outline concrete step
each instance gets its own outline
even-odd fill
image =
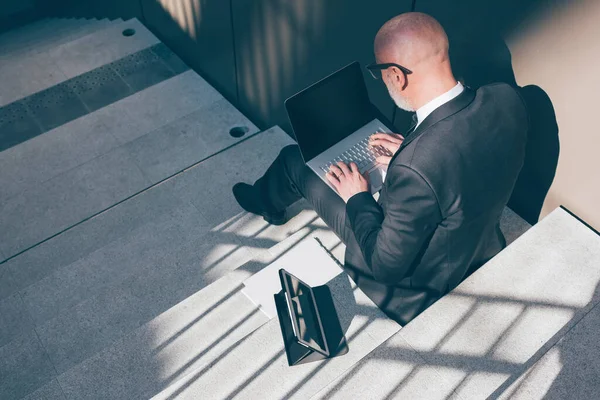
[[[29,54],[42,53],[49,50],[53,47],[58,46],[87,35],[122,21],[113,21],[106,19],[99,20],[82,18],[78,19],[49,18],[6,33],[0,36],[0,60],[7,62],[11,60],[16,60]]]
[[[69,32],[84,25],[92,23],[92,21],[81,19],[68,19],[46,18],[6,32],[0,35],[0,46],[2,57],[9,56],[11,51],[15,51],[20,49],[25,50],[29,48],[36,43],[47,40],[48,36],[59,35],[65,32]]]
[[[202,397],[202,393],[210,393],[212,398],[222,399],[235,398],[291,398],[306,399],[330,382],[399,330],[399,325],[385,316],[345,273],[341,273],[327,282],[335,305],[338,317],[346,338],[350,351],[342,357],[333,358],[325,362],[319,362],[289,367],[283,348],[279,324],[276,317],[242,339],[211,364],[196,369],[172,384],[153,399],[168,399],[172,398],[193,399]],[[277,259],[278,265],[286,265],[297,262],[303,258],[302,252],[323,251],[313,238],[307,238],[301,246],[293,244],[287,247],[291,249]],[[243,266],[234,273],[254,272],[254,267],[249,268]],[[340,268],[325,255],[326,261],[333,264],[329,268]],[[228,318],[235,318],[234,314]],[[286,239],[282,244],[290,240]]]
[[[193,294],[103,350],[62,374],[57,378],[67,398],[79,399],[88,398],[109,398],[115,400],[138,398],[149,398],[193,371],[206,369],[236,348],[243,339],[268,321],[267,317],[241,293],[241,281],[249,274],[242,272],[218,281]],[[102,387],[102,396],[96,396],[96,389]],[[206,393],[200,398],[216,398]]]
[[[140,137],[201,108],[223,100],[204,80],[191,70],[138,93],[58,127],[0,153],[0,183],[3,189],[0,195],[0,204],[26,190],[34,187],[136,138]],[[231,124],[243,122],[243,117],[238,113],[234,118],[225,122]],[[167,96],[163,101],[161,94]]]
[[[4,227],[0,233],[0,249],[5,257],[9,257],[59,232],[145,188],[245,138],[232,138],[228,132],[231,127],[239,125],[248,126],[250,136],[258,130],[248,120],[193,71],[188,71],[0,153],[0,181],[3,186],[0,205],[0,225]]]
[[[559,208],[548,215],[461,284],[404,327],[398,333],[317,395],[315,399],[340,399],[365,397],[426,399],[437,398],[473,399],[488,398],[588,398],[598,391],[598,357],[597,334],[600,323],[598,304],[600,300],[600,270],[597,263],[600,258],[600,236],[563,209]]]
[[[290,139],[282,130],[275,129],[258,134],[155,187],[0,265],[0,320],[12,321],[11,330],[0,330],[0,347],[12,350],[5,355],[24,376],[22,382],[11,381],[15,391],[53,390],[56,378],[71,398],[87,397],[97,385],[112,381],[109,398],[149,397],[173,382],[214,359],[220,351],[265,322],[265,317],[256,312],[242,293],[236,294],[238,283],[219,280],[227,273],[243,265],[247,278],[248,260],[257,256],[255,269],[282,253],[290,246],[315,234],[332,250],[340,241],[314,213],[299,202],[290,211],[295,217],[285,226],[269,226],[262,218],[245,213],[234,203],[230,188],[235,180],[254,181]],[[39,380],[33,387],[25,378],[36,366],[28,364],[39,352],[45,352],[60,375],[40,367]],[[40,338],[20,345],[12,344],[21,337],[27,337],[34,327]],[[226,316],[247,310],[242,319],[231,319]],[[20,356],[24,350],[34,354],[28,359]],[[214,205],[208,209],[199,207],[204,201]],[[206,351],[194,351],[200,343]],[[226,172],[236,167],[239,175]],[[110,369],[103,363],[112,359]],[[181,185],[188,187],[184,194]],[[221,311],[211,314],[219,306]],[[212,178],[199,180],[204,175]]]
[[[279,327],[276,318],[264,324],[222,353],[221,357],[197,368],[160,392],[152,399],[195,399],[209,392],[213,398],[314,398],[331,398],[344,383],[358,371],[368,370],[372,375],[362,381],[364,397],[374,397],[370,393],[378,392],[381,398],[386,397],[378,388],[374,388],[371,383],[377,379],[377,374],[389,375],[404,374],[407,368],[423,361],[419,356],[406,342],[398,344],[401,338],[394,341],[396,358],[394,368],[389,368],[387,358],[392,351],[387,349],[388,340],[398,329],[394,322],[386,318],[361,291],[352,289],[353,302],[344,292],[355,287],[345,274],[341,274],[328,283],[334,297],[342,325],[348,327],[345,334],[351,348],[350,354],[323,364],[316,363],[289,368],[284,354],[281,350]],[[527,230],[528,224],[506,207],[502,216],[501,224],[508,241],[512,242]],[[271,249],[272,260],[281,256],[301,242],[313,239],[311,237],[294,240],[291,236]],[[424,391],[422,382],[417,389],[410,381],[406,392],[415,395]],[[422,381],[436,372],[431,368],[422,368],[418,376]],[[351,391],[344,390],[339,398],[352,398]],[[254,272],[256,267],[243,268],[235,273]],[[374,359],[373,353],[379,354],[380,359]],[[383,343],[384,352],[378,350]],[[428,396],[419,394],[420,399]],[[362,393],[354,387],[356,393]]]
[[[63,82],[67,77],[49,55],[54,50],[75,40],[85,37],[114,25],[119,25],[121,21],[97,20],[72,20],[76,22],[68,20],[46,20],[40,22],[32,28],[21,33],[14,31],[7,33],[3,40],[5,51],[0,51],[0,75],[2,79],[2,90],[0,94],[0,107]]]
[[[160,42],[140,21],[135,18],[119,23],[113,24],[103,29],[79,38],[70,42],[54,48],[48,51],[48,57],[55,63],[66,78],[71,78],[99,67],[151,46]],[[134,29],[136,33],[132,36],[125,36],[121,33],[128,29]]]
[[[522,235],[528,231],[531,227],[531,225],[508,207],[505,207],[501,216],[500,221],[500,228],[503,233],[505,237],[507,246],[511,244]]]

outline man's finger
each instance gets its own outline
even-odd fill
[[[387,134],[382,132],[377,132],[375,133],[370,135],[370,138],[383,138],[387,136]]]
[[[338,163],[339,168],[341,169],[343,174],[346,175],[350,175],[351,173],[350,169],[348,167],[344,162],[340,161]]]
[[[340,176],[341,173],[342,175],[342,170],[337,165],[333,164],[332,164],[329,169],[329,172],[334,174],[336,177]]]
[[[351,162],[349,165],[350,167],[350,171],[351,169],[352,173],[359,173],[359,170],[357,164],[355,162]]]
[[[370,134],[369,141],[380,140],[388,141],[393,140],[396,138],[386,133],[376,133],[371,135]]]
[[[369,145],[374,146],[380,146],[389,143],[393,143],[385,139],[372,139],[369,141]]]
[[[388,142],[377,146],[383,150],[385,150],[384,153],[386,152],[395,153],[398,149],[401,146],[398,144],[394,144],[390,142]],[[374,149],[376,148],[375,146]]]
[[[399,143],[394,142],[382,139],[376,139],[368,143],[372,147],[380,146],[386,148],[394,147],[398,147]]]
[[[371,141],[372,140],[380,140],[389,141],[394,143],[398,143],[402,141],[404,139],[402,135],[390,133],[375,133],[370,136]]]
[[[340,182],[336,175],[330,171],[326,173],[326,177],[327,179],[335,188],[337,190],[340,183]]]

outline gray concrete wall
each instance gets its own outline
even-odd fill
[[[230,101],[237,102],[237,92],[235,70],[236,66],[233,42],[234,30],[231,23],[231,14],[230,1],[170,0],[142,0],[143,18],[147,26],[153,31],[195,70],[199,72],[220,92]]]
[[[396,15],[410,10],[411,2],[408,0],[381,2],[376,6],[366,2],[354,2],[351,8],[345,0],[333,0],[329,1],[309,0],[288,1],[284,0],[233,0],[233,19],[235,35],[235,46],[240,109],[249,111],[260,123],[268,125],[278,124],[289,133],[289,125],[283,105],[285,99],[319,79],[355,60],[364,65],[374,61],[373,40],[377,31],[385,21]],[[367,72],[365,77],[371,99],[388,118],[392,119],[393,105],[382,82],[374,81]]]

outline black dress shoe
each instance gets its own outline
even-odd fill
[[[238,183],[233,186],[232,191],[235,198],[239,205],[246,211],[254,214],[263,216],[264,219],[271,224],[276,225],[282,225],[287,222],[285,210],[281,211],[276,211],[274,212],[267,209],[267,207],[262,200],[258,191],[254,186],[244,183]]]

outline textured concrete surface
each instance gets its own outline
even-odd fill
[[[158,43],[160,41],[135,18],[109,27],[102,30],[54,48],[48,51],[48,55],[68,79],[91,70]],[[135,29],[135,35],[127,37],[121,34],[126,29]]]
[[[111,130],[122,143],[129,142],[193,112],[202,107],[207,106],[224,98],[202,78],[193,71],[187,71],[168,80],[160,83],[110,105],[105,108],[104,112],[111,117]]]
[[[453,387],[461,398],[480,398],[500,393],[553,346],[598,302],[600,275],[598,264],[600,257],[600,237],[563,210],[557,209],[513,243],[458,287],[402,329],[399,334],[423,357],[428,365],[434,366],[442,378]]]
[[[2,189],[0,196],[0,202],[5,201],[9,198],[25,190],[33,187],[111,150],[120,144],[111,133],[106,124],[109,117],[102,111],[90,114],[54,129],[0,153],[0,185]]]
[[[403,338],[400,334],[395,334],[359,362],[348,369],[339,377],[315,394],[311,399],[351,399],[355,398],[374,399],[421,399],[425,400],[448,399],[453,395],[453,387],[442,380],[435,367],[427,364]]]
[[[505,207],[501,216],[500,223],[500,227],[504,235],[506,240],[507,246],[509,245],[526,232],[532,225],[529,224],[513,211],[509,208]]]
[[[2,76],[2,90],[0,93],[0,106],[4,106],[22,98],[60,83],[67,79],[65,75],[52,60],[48,59],[47,54],[44,53],[40,54],[34,53],[24,55],[16,59],[4,60],[0,66],[0,76]]]
[[[350,351],[344,355],[321,361],[289,367],[285,353],[278,320],[274,318],[246,337],[235,350],[226,354],[208,368],[201,368],[187,375],[153,398],[158,399],[178,398],[191,399],[202,397],[209,393],[211,398],[296,398],[305,399],[313,395],[389,337],[399,329],[399,325],[389,320],[354,284],[344,273],[328,282],[340,320]]]
[[[56,372],[34,330],[32,329],[20,335],[10,342],[0,347],[0,398],[5,399],[19,399],[36,390],[52,379],[56,376]]]
[[[11,198],[0,206],[0,224],[3,228],[0,232],[0,248],[9,257],[39,242],[84,219],[149,186],[148,182],[125,149],[118,148],[80,166],[21,193]]]
[[[0,347],[29,330],[34,326],[19,294],[16,293],[0,301]]]
[[[257,128],[225,99],[221,99],[169,124],[163,126],[127,145],[128,149],[145,175],[152,182],[157,182],[191,165],[199,160],[207,157],[222,149],[232,145],[249,136],[258,132]],[[248,133],[242,137],[236,138],[230,135],[229,130],[236,126],[242,126],[247,127]]]
[[[175,210],[149,222],[128,236],[112,242],[106,246],[56,271],[51,275],[29,286],[22,291],[23,297],[33,318],[38,324],[51,318],[60,313],[65,309],[81,302],[92,296],[104,293],[112,287],[133,275],[147,274],[149,269],[160,268],[153,263],[177,249],[178,245],[185,241],[203,235],[208,231],[206,223],[192,205],[185,205]]]
[[[0,298],[8,296],[15,291],[20,290],[43,279],[58,270],[102,248],[111,243],[131,234],[156,218],[160,218],[183,204],[167,192],[158,186],[141,194],[55,237],[0,265],[0,271],[4,270],[13,284],[0,287]]]
[[[96,19],[76,18],[47,18],[4,33],[0,37],[0,60],[12,60],[19,59],[22,55],[37,54],[43,53],[52,48],[71,41],[107,27],[113,24],[124,22],[120,19],[112,20],[104,19],[100,20]]]
[[[237,348],[240,340],[266,322],[267,318],[240,292],[242,280],[250,274],[242,271],[219,280],[176,305],[116,342],[111,346],[61,375],[58,379],[68,398],[79,399],[117,399],[148,398],[175,381],[197,369],[206,368]]]
[[[2,90],[0,94],[0,107],[62,82],[68,78],[50,57],[48,52],[81,37],[123,22],[119,20],[51,19],[46,19],[0,35],[0,76],[2,76]]]
[[[0,245],[4,257],[9,257],[112,204],[154,183],[142,175],[163,178],[240,141],[229,136],[229,128],[236,125],[248,126],[252,135],[257,129],[200,77],[191,70],[182,74],[57,128],[0,153],[0,181],[6,189],[0,195],[2,211],[12,210],[13,214],[4,213],[0,220],[7,227],[0,235],[4,239]],[[141,139],[125,147],[115,148],[133,138]],[[162,125],[174,124],[170,129],[160,130]],[[142,137],[156,130],[148,139]],[[176,135],[180,140],[169,141]],[[93,189],[97,195],[88,194]],[[21,215],[27,215],[24,221]]]
[[[80,26],[94,23],[83,19],[59,19],[45,18],[7,32],[3,32],[0,36],[0,46],[1,54],[6,58],[14,52],[25,47],[32,49],[36,49],[45,42],[53,31],[56,36],[61,36],[77,30]]]
[[[65,396],[60,385],[56,379],[51,380],[51,381],[32,393],[23,398],[23,400],[66,400]]]
[[[600,327],[600,309],[597,305],[587,315],[538,361],[526,371],[502,394],[501,398],[524,399],[575,399],[579,400],[597,398],[600,391],[600,366],[598,362],[600,358],[600,346],[598,342],[598,334]]]
[[[221,193],[217,187],[231,184],[236,179],[256,179],[260,170],[265,168],[290,139],[282,131],[275,129],[257,135],[130,199],[0,265],[0,269],[10,282],[0,293],[9,319],[15,321],[10,330],[2,331],[1,337],[14,343],[16,335],[34,325],[46,358],[51,361],[68,398],[81,398],[116,380],[121,382],[110,395],[114,398],[150,397],[203,363],[202,359],[187,366],[189,351],[158,359],[152,347],[135,336],[130,342],[126,340],[144,325],[147,332],[171,308],[174,316],[189,308],[185,303],[231,270],[241,266],[241,272],[248,276],[248,261],[258,255],[260,260],[254,263],[262,267],[296,243],[317,236],[332,250],[340,241],[302,201],[292,207],[293,220],[281,227],[269,226],[262,218],[247,214],[227,201],[212,203],[222,219],[216,219],[212,209],[198,210],[192,190],[231,196],[229,187]],[[260,152],[263,156],[246,161],[254,167],[241,176],[205,180],[202,188],[196,180],[207,171],[223,169],[232,156],[227,153],[239,147],[233,155],[249,157]],[[90,362],[104,353],[110,358],[98,361],[98,370],[113,364],[116,369],[90,374]],[[172,379],[158,380],[156,386],[145,384],[161,373],[170,364],[174,372]],[[39,382],[31,387],[22,382],[13,390],[24,395],[40,387]],[[131,373],[125,376],[117,366],[113,351],[123,356],[124,368]],[[207,325],[198,325],[199,332],[207,326],[228,330],[227,321],[219,323],[207,321]],[[139,357],[152,360],[149,368],[133,368],[131,363],[139,361]],[[252,315],[248,320],[249,332],[262,320]],[[186,338],[193,346],[199,334]],[[180,191],[178,184],[189,188],[189,192]],[[226,210],[219,212],[224,203]]]

